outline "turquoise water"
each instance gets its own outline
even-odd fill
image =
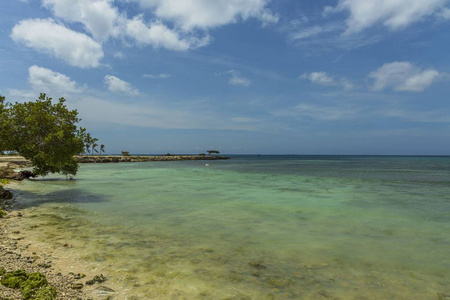
[[[50,178],[41,181],[25,182],[15,187],[19,204],[30,212],[26,220],[43,241],[55,244],[69,241],[73,248],[67,250],[77,254],[83,261],[96,263],[101,269],[106,271],[119,292],[119,299],[435,299],[438,292],[450,294],[450,161],[450,157],[248,156],[237,156],[228,161],[211,161],[209,167],[202,161],[105,164],[82,165],[75,181],[66,181]]]

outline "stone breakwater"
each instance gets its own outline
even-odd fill
[[[168,155],[166,156],[76,156],[79,163],[109,163],[132,162],[160,161],[180,161],[203,160],[225,160],[231,158],[224,156],[215,156],[183,155]]]

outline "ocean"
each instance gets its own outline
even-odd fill
[[[155,162],[81,165],[75,180],[67,181],[54,175],[41,180],[27,181],[11,186],[17,197],[17,205],[24,209],[23,229],[37,241],[76,258],[79,264],[103,272],[108,278],[107,284],[118,292],[118,299],[406,299],[437,299],[437,293],[450,294],[450,157],[361,156],[232,156],[231,160],[209,161]]]

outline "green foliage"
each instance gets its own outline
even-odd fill
[[[16,289],[20,289],[24,299],[48,300],[52,300],[56,298],[57,293],[55,288],[50,286],[49,285],[45,275],[38,272],[28,274],[23,270],[14,271],[5,273],[0,283],[5,286],[9,288]]]
[[[60,98],[57,103],[53,104],[52,99],[42,93],[37,101],[11,104],[10,103],[4,104],[4,97],[0,97],[0,140],[3,142],[0,145],[0,151],[15,150],[21,155],[28,159],[32,162],[34,168],[33,173],[37,175],[46,175],[49,173],[60,173],[66,175],[75,175],[78,169],[78,165],[77,160],[72,156],[82,153],[84,149],[84,142],[87,134],[85,128],[78,128],[76,124],[80,121],[77,110],[69,110],[65,104],[65,98]]]
[[[3,218],[6,214],[7,213],[0,208],[0,218]],[[0,271],[0,277],[2,275],[1,272],[1,268]]]
[[[6,269],[2,267],[0,269],[0,276],[2,276],[6,273]]]
[[[124,156],[130,156],[129,151],[121,151],[123,157]]]
[[[209,155],[214,154],[219,154],[220,152],[221,151],[213,150],[209,150],[207,151]]]

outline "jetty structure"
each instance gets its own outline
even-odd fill
[[[132,162],[160,161],[181,161],[204,160],[226,160],[231,158],[226,156],[204,155],[168,155],[136,156],[107,155],[98,156],[100,155],[91,156],[91,155],[88,156],[84,155],[82,156],[75,156],[79,163],[109,163]]]

